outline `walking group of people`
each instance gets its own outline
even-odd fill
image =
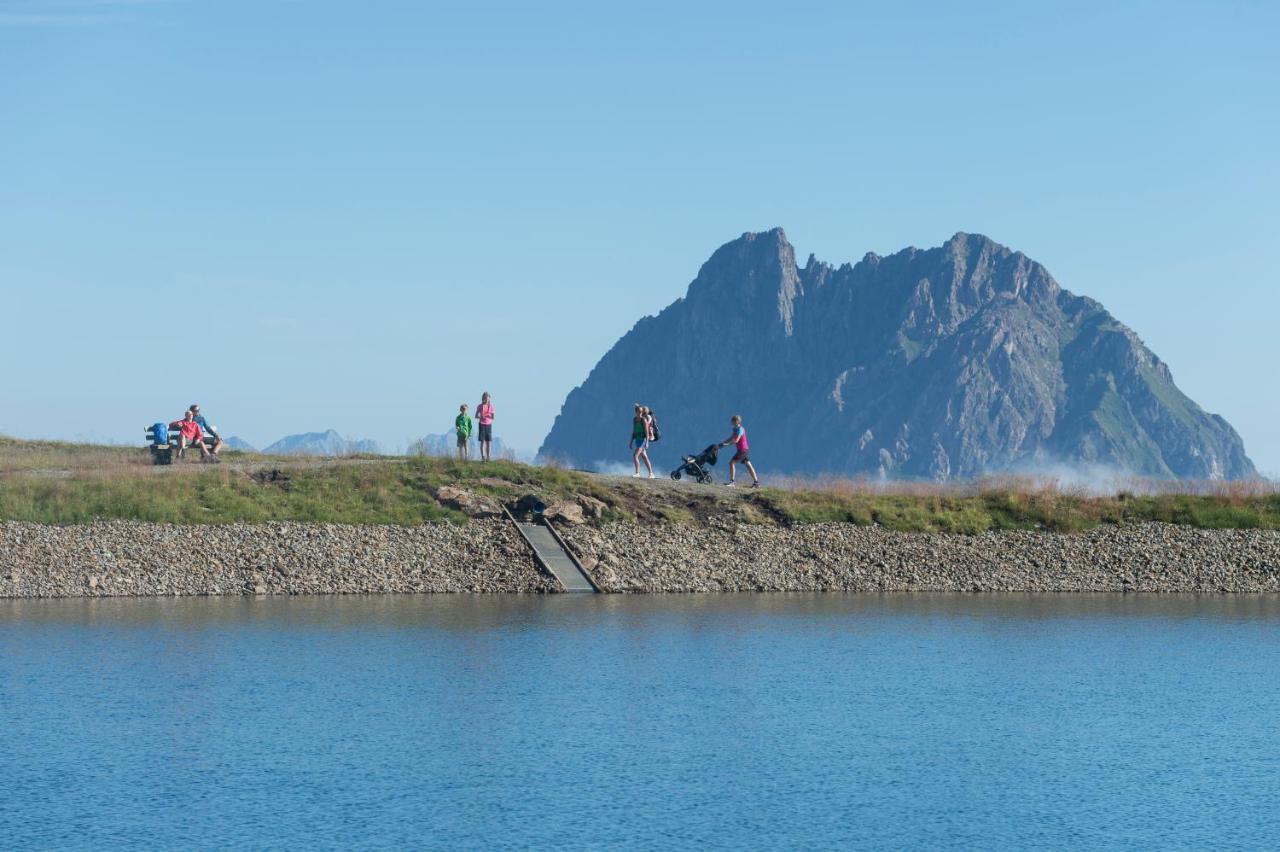
[[[213,462],[220,461],[218,454],[224,444],[215,427],[211,426],[201,412],[198,404],[191,404],[184,414],[183,418],[169,423],[169,429],[178,431],[179,438],[177,458],[183,458],[187,447],[198,447],[202,461]],[[205,439],[206,434],[212,438],[212,446],[206,446]]]
[[[656,479],[648,452],[649,445],[661,437],[656,417],[650,407],[635,403],[630,445],[633,455],[634,478],[643,478],[639,463],[644,463],[649,479]],[[715,446],[722,448],[733,444],[736,451],[730,461],[728,487],[736,487],[736,469],[738,464],[743,464],[752,477],[752,487],[760,487],[759,478],[750,459],[747,433],[741,416],[736,414],[731,417],[732,430],[729,437]]]
[[[460,405],[459,413],[455,420],[458,458],[465,461],[469,459],[470,441],[474,425],[478,425],[478,441],[481,461],[491,461],[492,428],[495,417],[495,410],[490,393],[486,391],[482,393],[481,402],[477,407],[475,421],[470,416],[466,402]]]

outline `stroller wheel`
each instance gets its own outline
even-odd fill
[[[681,477],[681,473],[678,469],[674,471],[672,471],[670,475],[673,480],[679,480]]]

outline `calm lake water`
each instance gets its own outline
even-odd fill
[[[1280,843],[1280,599],[1273,597],[830,595],[427,597],[0,602],[0,844],[8,848],[422,847],[723,848],[937,847],[1274,847]]]

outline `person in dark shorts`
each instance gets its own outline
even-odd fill
[[[490,393],[486,391],[482,395],[482,399],[476,410],[476,417],[478,428],[478,441],[481,461],[491,461],[492,426],[495,416],[495,412]]]
[[[468,413],[468,406],[464,403],[460,405],[459,413],[455,420],[455,431],[457,438],[457,450],[459,460],[467,460],[469,456],[469,442],[472,430],[473,422]]]
[[[724,447],[732,444],[736,446],[736,451],[730,462],[728,487],[735,487],[736,464],[743,463],[753,478],[752,488],[756,488],[760,486],[759,478],[750,460],[747,434],[740,415],[735,415],[731,418],[732,432],[728,439],[718,445]]]

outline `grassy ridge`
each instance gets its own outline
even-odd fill
[[[97,519],[128,519],[172,523],[207,523],[288,521],[411,525],[452,518],[449,511],[439,506],[412,471],[397,471],[404,475],[387,476],[385,471],[348,466],[336,466],[296,473],[285,472],[277,479],[256,478],[246,473],[215,468],[187,474],[130,477],[117,475],[69,478],[25,477],[0,480],[0,518],[58,524],[79,523]]]
[[[552,497],[597,491],[589,476],[553,468],[541,468],[502,461],[464,464],[449,459],[360,457],[316,460],[225,452],[223,465],[204,465],[191,461],[164,468],[152,466],[146,451],[128,447],[107,447],[23,441],[0,437],[0,519],[57,524],[81,523],[99,519],[128,519],[181,524],[281,521],[411,525],[440,521],[465,522],[465,517],[440,505],[433,496],[438,487],[448,484],[507,499],[532,491]]]
[[[925,494],[844,493],[828,491],[763,491],[759,499],[780,515],[795,523],[844,522],[865,525],[874,523],[896,530],[976,534],[997,529],[1042,529],[1059,532],[1078,532],[1098,525],[1156,521],[1209,529],[1231,528],[1280,529],[1280,494],[1261,491],[1239,495],[1228,493],[1196,494],[1184,493],[1122,494],[1102,496],[1065,492],[1050,488],[1014,488],[990,486],[968,492]]]
[[[590,494],[609,505],[605,520],[632,519],[656,523],[697,524],[709,516],[730,513],[744,523],[873,523],[897,530],[974,534],[996,529],[1044,529],[1071,533],[1101,524],[1160,521],[1203,528],[1280,528],[1280,494],[1273,483],[1184,484],[1185,492],[1168,491],[1169,484],[1140,493],[1101,495],[1066,490],[1031,481],[999,480],[948,486],[905,484],[888,488],[848,481],[790,482],[783,487],[730,494],[721,489],[604,479],[568,470],[503,461],[465,464],[448,459],[363,457],[321,460],[270,457],[229,452],[223,465],[205,466],[194,462],[156,469],[142,449],[19,441],[0,437],[0,519],[65,524],[112,518],[187,524],[281,521],[413,525],[432,522],[466,522],[463,516],[440,505],[433,496],[438,486],[449,485],[510,500],[531,492],[548,500]]]

